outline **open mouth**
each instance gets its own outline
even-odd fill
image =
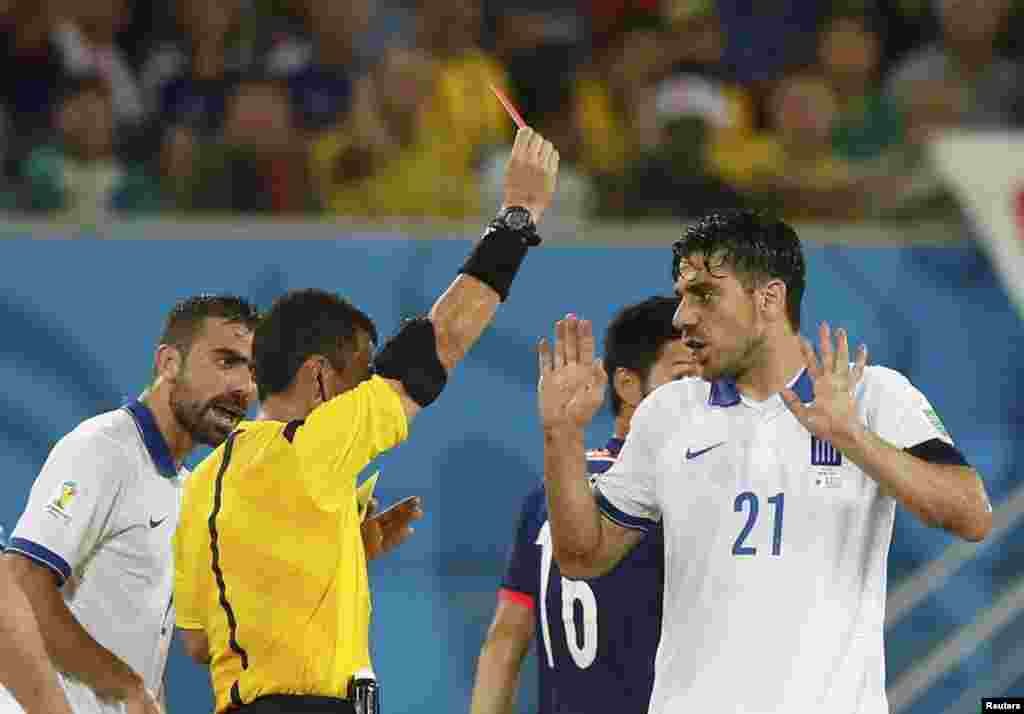
[[[226,425],[232,427],[244,417],[244,412],[236,407],[231,407],[223,405],[213,405],[209,411],[214,420]]]

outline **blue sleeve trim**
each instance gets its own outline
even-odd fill
[[[597,475],[602,474],[609,470],[615,463],[615,458],[600,457],[595,458],[587,458],[587,467],[589,475]]]
[[[634,516],[626,513],[615,507],[603,494],[597,486],[594,490],[598,506],[603,515],[616,524],[626,528],[646,532],[657,526],[657,522],[643,517]]]
[[[46,548],[34,542],[21,538],[11,538],[6,547],[6,552],[18,553],[34,561],[51,569],[58,576],[60,586],[71,576],[71,569],[67,562],[60,556]]]

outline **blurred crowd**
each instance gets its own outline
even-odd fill
[[[952,214],[956,207],[928,161],[928,137],[949,128],[1006,129],[1024,124],[1024,51],[1019,44],[1024,14],[1013,0],[280,0],[0,0],[3,64],[0,80],[0,209],[89,222],[106,216],[161,213],[258,214],[467,219],[492,214],[500,200],[501,172],[515,128],[489,89],[491,84],[507,91],[529,122],[562,151],[561,189],[554,212],[564,217],[684,217],[740,205],[770,208],[796,221],[913,218]]]

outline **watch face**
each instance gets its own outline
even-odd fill
[[[519,230],[528,227],[531,221],[531,217],[527,209],[516,207],[512,207],[506,210],[504,218],[508,227],[514,230]]]

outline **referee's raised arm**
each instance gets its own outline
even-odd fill
[[[559,157],[552,145],[530,129],[519,131],[506,172],[503,207],[428,315],[406,322],[370,362],[379,335],[372,319],[345,298],[320,289],[294,290],[278,298],[254,331],[252,346],[253,375],[261,405],[260,418],[240,422],[229,438],[197,467],[186,483],[176,544],[177,622],[195,659],[209,662],[216,711],[222,714],[374,714],[381,687],[373,678],[369,648],[370,600],[366,560],[403,539],[419,508],[415,501],[381,515],[369,544],[365,538],[356,479],[374,458],[405,441],[411,416],[440,396],[450,371],[477,340],[504,299],[529,248],[540,243],[535,227],[553,197]]]
[[[382,349],[375,361],[375,371],[398,391],[406,416],[410,419],[422,408],[433,402],[443,389],[449,372],[462,360],[493,318],[498,305],[508,297],[511,284],[529,248],[541,243],[536,228],[554,195],[560,154],[551,143],[527,126],[517,132],[511,156],[506,167],[502,208],[459,271],[459,275],[433,305],[427,317],[408,322]]]

